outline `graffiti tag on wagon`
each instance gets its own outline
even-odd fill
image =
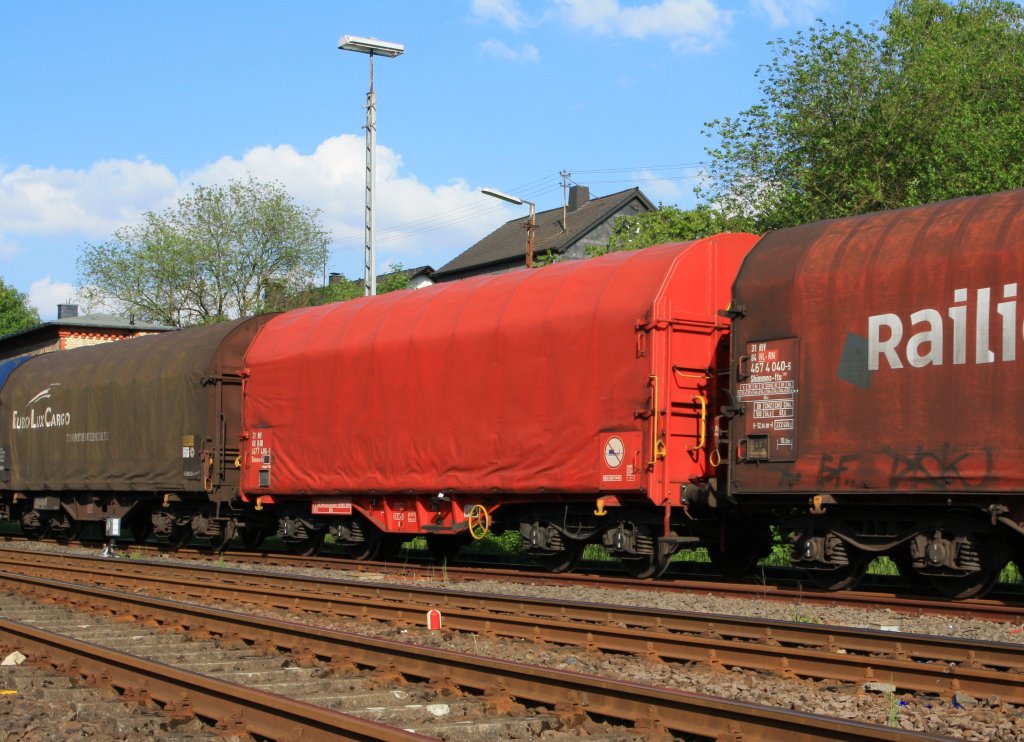
[[[919,447],[915,452],[908,454],[886,448],[891,461],[890,486],[895,487],[923,487],[939,489],[972,488],[982,488],[990,478],[993,468],[993,451],[989,448],[973,450],[954,450],[947,442],[940,451],[929,451]]]
[[[920,447],[912,453],[903,453],[887,447],[882,452],[843,454],[823,453],[820,458],[816,486],[828,489],[839,489],[858,485],[864,479],[876,479],[887,467],[889,474],[889,487],[901,489],[977,489],[986,485],[994,468],[993,453],[990,449],[956,450],[946,443],[941,451],[930,451]]]

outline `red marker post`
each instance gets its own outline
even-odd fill
[[[427,629],[433,631],[440,630],[442,627],[442,617],[441,612],[435,609],[432,609],[427,612]]]

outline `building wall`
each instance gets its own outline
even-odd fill
[[[61,351],[137,337],[155,333],[148,331],[122,331],[112,330],[102,331],[76,330],[51,328],[48,332],[32,333],[31,337],[18,338],[16,342],[7,341],[0,346],[0,361],[25,355],[38,355],[44,353]]]
[[[149,332],[119,333],[115,332],[89,332],[59,331],[59,347],[53,349],[66,350],[122,340],[157,333]]]
[[[638,199],[633,199],[607,219],[601,223],[572,245],[563,253],[562,259],[579,259],[587,257],[585,251],[586,247],[591,246],[602,247],[606,246],[610,238],[615,221],[621,216],[636,216],[639,212],[647,210]]]
[[[428,276],[420,275],[410,280],[409,288],[418,289],[435,284],[434,281]]]

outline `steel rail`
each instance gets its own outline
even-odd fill
[[[431,738],[314,705],[141,658],[9,620],[0,618],[0,640],[39,662],[44,662],[89,679],[92,684],[113,688],[128,700],[153,701],[161,705],[166,713],[205,717],[216,721],[218,729],[227,734],[247,732],[271,739],[334,740],[427,740]]]
[[[327,629],[76,584],[0,572],[0,580],[21,591],[55,598],[84,610],[96,606],[177,630],[201,632],[232,641],[267,646],[347,667],[352,665],[397,673],[405,677],[476,694],[496,694],[521,702],[617,720],[655,737],[667,733],[699,735],[719,739],[810,741],[825,738],[833,740],[867,740],[946,739],[902,730],[614,680],[386,640]]]
[[[77,573],[85,579],[116,577],[120,587],[159,589],[177,597],[240,601],[287,610],[412,624],[420,623],[426,610],[442,610],[447,628],[490,636],[583,647],[590,651],[618,652],[675,661],[696,662],[713,667],[738,667],[786,676],[860,683],[883,681],[901,690],[951,695],[961,691],[984,697],[996,695],[1007,703],[1024,704],[1024,645],[989,642],[782,621],[495,595],[353,581],[328,580],[213,568],[79,557],[85,566],[74,566],[67,557],[52,559],[50,569],[37,563],[23,565],[0,554],[0,566],[68,576]]]
[[[384,562],[350,560],[338,555],[305,557],[269,550],[213,552],[198,548],[183,548],[174,553],[183,558],[300,568],[311,568],[335,571],[384,572],[416,579],[435,579],[442,573],[449,580],[481,581],[486,580],[580,586],[607,589],[710,594],[730,598],[828,606],[839,605],[870,610],[885,608],[910,615],[936,615],[1019,624],[1024,622],[1024,596],[1014,599],[985,598],[952,601],[939,597],[909,595],[887,589],[831,592],[803,586],[789,587],[773,582],[735,581],[713,575],[700,579],[667,576],[656,580],[641,580],[583,568],[575,572],[558,574],[515,566],[500,567],[458,564],[441,565],[416,559]],[[157,545],[143,544],[129,547],[132,553],[143,555],[168,554]],[[20,536],[2,536],[7,541],[23,540]],[[92,546],[101,547],[103,542],[94,542]]]

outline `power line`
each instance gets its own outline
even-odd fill
[[[438,214],[403,222],[390,227],[378,230],[377,241],[382,243],[406,238],[467,222],[486,215],[503,211],[505,207],[500,204],[494,204],[490,201],[481,200],[479,205],[471,204]],[[545,179],[541,179],[515,189],[516,194],[529,197],[532,201],[538,197],[552,192],[558,188],[557,183],[544,186],[539,184]],[[337,241],[334,249],[342,251],[362,247],[362,236],[355,236]]]
[[[621,168],[611,168],[587,170],[576,169],[572,172],[579,174],[599,174],[621,172],[656,171],[677,169],[696,168],[702,167],[702,163],[679,163],[681,164],[646,166],[636,166]]]
[[[680,181],[699,180],[702,176],[698,174],[693,175],[679,176],[659,176],[616,179],[594,180],[588,179],[588,183],[608,184],[613,183],[640,182]]]
[[[451,227],[505,210],[504,206],[482,198],[479,204],[469,204],[444,212],[411,220],[378,230],[376,240],[380,243],[392,242]],[[507,189],[510,193],[535,202],[541,197],[562,189],[566,181],[578,185],[577,181],[566,175],[563,181],[562,173],[552,173]],[[589,169],[573,169],[572,173],[578,176],[595,175],[613,175],[617,173],[660,173],[674,170],[700,168],[701,163],[676,163],[678,164]],[[684,181],[698,179],[700,174],[666,175],[660,175],[597,179],[583,178],[589,184],[607,184],[631,182]],[[363,234],[336,241],[332,249],[339,252],[363,248]]]

